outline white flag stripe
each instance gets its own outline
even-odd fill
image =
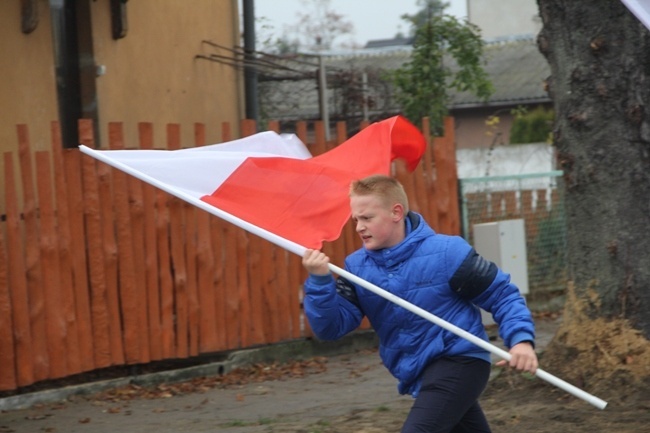
[[[650,30],[650,0],[621,0],[633,14]]]
[[[171,151],[165,150],[95,150],[107,157],[160,182],[170,185],[188,195],[197,198],[211,194],[249,157],[281,157],[299,159],[309,159],[311,155],[305,145],[293,134],[277,134],[273,132],[264,132],[255,135],[225,143]]]
[[[290,252],[300,256],[304,254],[306,248],[294,242],[284,238],[241,219],[234,215],[230,214],[207,203],[192,195],[189,195],[183,191],[175,187],[175,185],[160,181],[156,178],[146,174],[110,156],[113,153],[122,151],[99,151],[80,145],[79,150],[83,153],[109,165],[141,180],[197,207],[213,215],[218,217],[283,248]]]

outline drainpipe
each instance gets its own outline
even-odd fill
[[[244,36],[244,51],[245,65],[244,69],[245,105],[245,113],[247,119],[252,119],[259,123],[258,92],[258,80],[257,71],[253,65],[255,54],[255,25],[254,0],[243,0],[243,14]]]
[[[53,36],[54,53],[59,119],[61,130],[63,147],[69,148],[78,147],[78,130],[77,121],[82,117],[80,87],[79,60],[79,54],[76,11],[75,4],[69,0],[51,0],[50,5]]]

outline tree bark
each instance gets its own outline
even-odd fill
[[[543,27],[538,37],[538,47],[548,60],[552,74],[546,83],[555,108],[554,143],[557,149],[559,167],[563,170],[567,217],[569,279],[563,325],[550,348],[550,359],[584,383],[618,374],[630,379],[647,378],[650,360],[650,193],[650,32],[619,0],[537,0]]]

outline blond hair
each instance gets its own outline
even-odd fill
[[[374,195],[381,199],[388,208],[397,203],[402,205],[406,214],[409,210],[408,199],[405,191],[401,183],[392,177],[378,174],[369,176],[352,182],[350,187],[349,196],[361,196]]]

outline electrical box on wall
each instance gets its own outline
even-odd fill
[[[524,296],[529,293],[526,246],[525,225],[523,219],[507,220],[473,225],[474,242],[473,246],[480,255],[493,262],[505,272],[511,275],[511,281],[519,288],[520,292]],[[483,320],[484,324],[494,323],[489,315],[483,311]]]

